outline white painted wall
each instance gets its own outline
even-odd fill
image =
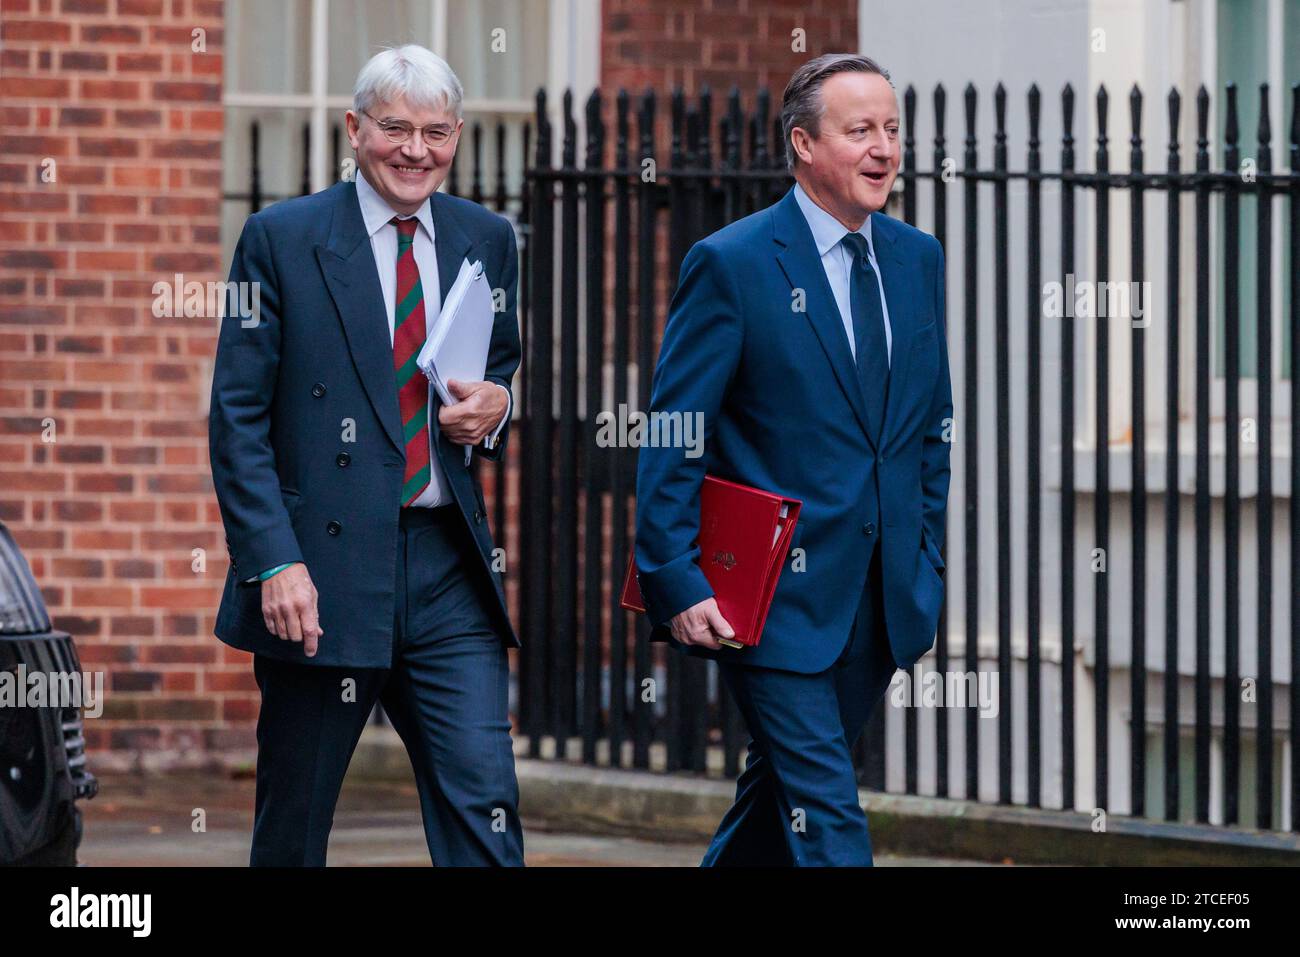
[[[1202,0],[860,0],[860,49],[889,69],[900,96],[910,83],[918,92],[916,141],[920,169],[932,169],[934,85],[941,82],[947,91],[946,150],[962,168],[965,134],[963,88],[973,82],[979,94],[976,128],[980,169],[993,167],[994,85],[1006,85],[1009,166],[1024,170],[1027,134],[1026,90],[1036,81],[1042,95],[1041,135],[1044,170],[1060,169],[1060,91],[1068,81],[1074,87],[1076,168],[1094,169],[1096,88],[1104,83],[1110,97],[1108,131],[1111,170],[1129,169],[1129,91],[1135,82],[1142,90],[1145,169],[1165,169],[1168,138],[1165,97],[1175,84],[1184,94],[1180,137],[1184,170],[1193,165],[1196,84],[1214,87],[1214,3]],[[978,279],[979,377],[979,535],[975,543],[965,536],[962,424],[971,414],[965,403],[963,183],[948,185],[948,336],[959,435],[953,451],[947,562],[950,668],[964,655],[965,558],[970,547],[978,550],[980,667],[997,667],[997,534],[1003,524],[1010,529],[1013,575],[1014,800],[1025,801],[1026,475],[1028,442],[1036,441],[1044,458],[1042,604],[1044,803],[1060,807],[1060,435],[1061,354],[1058,329],[1045,319],[1042,338],[1043,434],[1028,437],[1025,412],[1027,312],[1024,182],[1010,185],[1011,496],[1000,515],[996,496],[993,187],[980,186]],[[1160,734],[1163,717],[1164,595],[1163,461],[1166,329],[1164,199],[1151,194],[1146,201],[1146,274],[1160,307],[1146,333],[1148,522],[1146,611],[1149,733]],[[1180,373],[1183,413],[1179,588],[1181,701],[1184,729],[1191,731],[1195,653],[1195,602],[1199,590],[1210,589],[1213,674],[1223,674],[1224,562],[1222,501],[1214,499],[1211,582],[1195,582],[1192,465],[1194,258],[1192,204],[1183,204]],[[1110,812],[1129,812],[1128,731],[1132,553],[1128,495],[1113,492],[1110,501]],[[1094,806],[1092,660],[1095,575],[1088,566],[1094,540],[1092,500],[1085,494],[1076,498],[1075,650],[1076,807]],[[1132,374],[1127,322],[1110,324],[1111,487],[1129,488],[1131,461],[1128,451]],[[1287,605],[1288,502],[1277,499],[1273,529],[1275,728],[1285,731],[1290,626]],[[1076,478],[1080,488],[1092,487],[1095,378],[1091,320],[1075,321]],[[1255,674],[1258,573],[1253,501],[1246,500],[1241,514],[1241,674]],[[934,791],[933,722],[939,714],[950,720],[950,779],[960,792],[964,774],[964,713],[922,710],[921,790]],[[1060,279],[1060,189],[1048,183],[1042,189],[1043,280]],[[1109,277],[1130,278],[1128,191],[1111,192]],[[1093,192],[1076,190],[1076,275],[1095,277]],[[997,720],[980,721],[981,800],[997,800]],[[902,713],[890,713],[890,788],[902,788]],[[1289,457],[1275,400],[1274,485],[1289,483]],[[1253,495],[1255,449],[1242,446],[1243,490]],[[930,185],[920,189],[919,226],[931,229],[933,207]],[[1221,495],[1223,430],[1219,422],[1214,460],[1216,496]],[[1221,720],[1222,683],[1215,681],[1215,724]],[[1253,704],[1241,705],[1242,725],[1254,726]],[[1148,761],[1148,777],[1162,775],[1159,758]],[[1243,415],[1253,408],[1250,389],[1243,389]],[[1221,148],[1212,132],[1210,149],[1216,166]],[[1222,762],[1216,738],[1215,775]],[[1274,778],[1285,781],[1280,761]],[[1221,123],[1212,110],[1211,130]]]

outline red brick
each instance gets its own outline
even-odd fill
[[[163,0],[117,0],[117,11],[120,16],[135,16],[158,17],[163,14]]]
[[[151,501],[131,502],[124,502],[114,501],[109,503],[110,517],[114,522],[136,524],[144,524],[151,523],[156,520],[156,503]]]
[[[152,243],[158,241],[161,235],[161,230],[157,225],[149,223],[115,223],[112,227],[112,239],[114,243]],[[148,337],[151,342],[153,337]]]
[[[15,20],[9,19],[3,25],[3,36],[6,43],[31,40],[46,43],[65,43],[71,40],[71,24],[49,20]]]
[[[135,531],[125,530],[91,529],[93,530],[73,530],[71,537],[72,547],[80,549],[121,550],[134,550],[135,546],[136,535]],[[0,476],[0,482],[4,477]],[[57,476],[62,479],[63,475]]]
[[[210,641],[202,644],[182,644],[178,643],[151,645],[143,647],[143,658],[146,662],[158,664],[211,664],[217,661],[217,649]]]
[[[140,154],[140,141],[129,137],[79,137],[77,141],[79,155],[102,157],[108,159],[134,158]]]
[[[104,445],[83,445],[60,442],[55,445],[55,458],[58,463],[75,463],[98,464],[104,461]]]
[[[160,101],[200,102],[220,102],[221,84],[210,82],[175,82],[160,81],[151,84],[152,99]]]
[[[78,196],[78,213],[90,215],[133,215],[138,212],[139,200],[135,197],[127,195],[84,195]]]
[[[149,72],[156,73],[161,72],[163,65],[162,55],[155,53],[133,52],[124,52],[116,55],[115,64],[118,72]]]
[[[105,418],[89,418],[84,415],[77,415],[73,421],[74,434],[78,439],[101,438],[134,438],[136,434],[136,425],[132,420],[121,417]]]
[[[52,574],[61,578],[104,578],[104,562],[98,559],[63,557],[54,557],[52,563]]]
[[[74,254],[74,268],[81,270],[97,270],[130,272],[138,270],[140,266],[140,255],[131,251],[101,250],[76,250]]]
[[[216,718],[218,700],[211,698],[177,697],[170,697],[147,698],[140,701],[141,717],[145,719],[186,720],[210,720]]]
[[[59,70],[66,72],[84,71],[95,72],[106,72],[108,68],[108,58],[107,54],[77,50],[60,52],[59,63]]]
[[[93,586],[83,586],[73,584],[71,591],[73,605],[79,608],[136,608],[135,600],[130,588],[119,585]]]
[[[158,577],[158,567],[155,561],[147,559],[122,559],[113,561],[111,568],[114,579],[154,579]]]
[[[92,43],[130,44],[142,42],[143,32],[139,27],[125,25],[103,24],[91,24],[87,23],[81,25],[80,34],[82,41]]]
[[[226,721],[251,723],[256,721],[259,708],[258,700],[251,698],[225,698],[222,702],[222,719]]]
[[[160,127],[161,122],[161,112],[153,109],[119,109],[114,111],[114,124],[120,128],[145,129]]]
[[[98,493],[102,494],[121,493],[131,493],[135,491],[133,476],[129,475],[100,473],[95,475],[76,476],[74,480],[74,491],[81,493]]]
[[[25,551],[63,549],[67,538],[63,530],[57,529],[41,529],[17,527],[9,529],[19,547]]]
[[[196,692],[198,688],[197,678],[198,672],[190,670],[182,671],[170,670],[162,673],[163,682],[162,687],[163,692]]]
[[[142,95],[141,85],[138,81],[117,79],[109,80],[91,79],[87,78],[80,81],[80,91],[83,99],[101,99],[121,102],[141,100]],[[67,96],[66,92],[62,94],[49,94]]]
[[[216,692],[258,692],[258,687],[254,675],[250,669],[228,670],[219,670],[207,669],[205,673],[205,689]]]
[[[54,408],[59,409],[84,409],[97,410],[102,408],[104,403],[104,397],[102,393],[83,390],[56,390],[54,394]]]
[[[68,632],[78,639],[98,636],[102,631],[102,619],[98,617],[56,615],[51,617],[51,622],[54,628]]]
[[[100,502],[84,501],[60,501],[54,503],[54,517],[61,522],[97,522],[101,520],[103,515],[103,506]]]
[[[59,221],[55,225],[56,239],[61,243],[82,242],[103,243],[107,229],[104,223],[91,222],[78,220],[70,222]]]
[[[133,645],[97,643],[78,648],[78,654],[83,664],[96,664],[129,663],[137,660],[138,655]],[[131,622],[142,621],[148,624],[152,620],[115,616],[110,620],[113,624],[110,633],[114,635],[125,634],[132,637],[145,636],[153,632],[133,630],[119,631],[115,623],[121,621]]]

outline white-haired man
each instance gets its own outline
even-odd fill
[[[515,646],[481,492],[463,450],[499,461],[510,419],[511,381],[521,357],[516,308],[518,264],[514,230],[505,219],[473,203],[437,192],[452,163],[462,125],[462,86],[445,61],[420,46],[382,51],[362,67],[345,123],[359,164],[355,179],[308,197],[281,202],[248,218],[234,257],[230,281],[261,285],[258,322],[232,315],[222,323],[213,378],[209,438],[212,469],[231,560],[215,631],[230,646],[250,651],[261,698],[252,865],[323,865],[339,789],[356,743],[377,699],[399,733],[414,766],[430,857],[435,865],[523,864],[523,846],[507,706],[507,646]],[[492,288],[503,292],[504,309],[495,314],[484,381],[448,383],[456,403],[443,405],[414,361],[464,260],[481,260]]]

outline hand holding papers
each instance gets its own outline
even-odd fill
[[[492,294],[481,263],[464,260],[456,280],[447,294],[438,317],[428,334],[424,345],[417,357],[417,364],[429,380],[444,405],[454,405],[458,400],[450,392],[446,384],[449,380],[478,381],[483,379],[494,321]],[[467,465],[473,450],[466,446],[465,452]]]

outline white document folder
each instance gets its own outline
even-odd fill
[[[444,300],[439,316],[429,331],[424,345],[417,357],[417,364],[429,380],[444,405],[452,405],[457,401],[445,385],[448,380],[481,381],[484,377],[495,316],[492,295],[481,261],[470,262],[465,260],[456,279]],[[467,446],[465,452],[467,465],[473,450]]]

